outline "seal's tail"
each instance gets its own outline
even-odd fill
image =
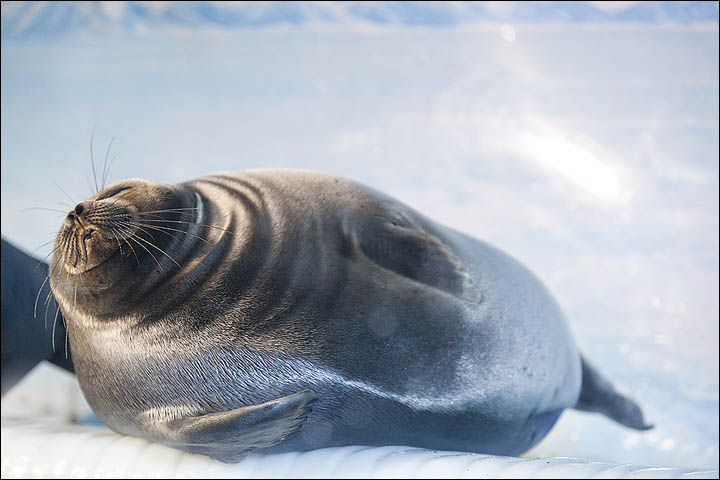
[[[641,409],[633,400],[617,392],[609,382],[601,376],[599,372],[582,357],[582,386],[579,400],[575,408],[584,411],[601,413],[628,427],[639,430],[648,430],[654,426],[645,423]]]

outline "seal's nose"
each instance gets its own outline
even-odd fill
[[[66,218],[71,221],[73,221],[76,219],[81,217],[83,213],[87,210],[88,205],[86,203],[88,202],[82,202],[77,204],[73,210],[69,212]]]

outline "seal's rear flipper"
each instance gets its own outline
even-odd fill
[[[312,390],[303,390],[296,393],[260,404],[247,406],[224,412],[211,413],[199,416],[185,417],[167,423],[167,443],[174,447],[196,453],[204,454],[228,463],[237,462],[253,450],[275,445],[296,431],[305,420],[316,397]]]
[[[641,409],[633,400],[617,392],[610,383],[606,380],[588,363],[586,359],[582,358],[582,386],[579,400],[575,408],[584,411],[601,413],[628,427],[639,430],[647,430],[654,427],[645,423]]]

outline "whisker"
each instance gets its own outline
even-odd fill
[[[61,190],[62,193],[66,195],[66,197],[70,200],[72,204],[76,204],[79,202],[77,202],[60,186],[57,182],[53,181],[54,185]]]
[[[196,224],[192,222],[188,222],[176,220],[155,220],[155,219],[151,221],[157,222],[172,223],[176,223],[192,225],[196,225],[205,227],[212,228],[225,232],[229,234],[234,235],[234,232],[213,225],[203,224]]]
[[[47,325],[47,319],[48,309],[50,305],[50,300],[52,292],[51,290],[46,297],[46,299],[44,303],[45,308],[44,319],[44,328],[47,333],[48,328]]]
[[[172,210],[158,210],[160,211],[137,212],[137,216],[142,217],[149,217],[162,219],[167,220],[166,216],[159,214],[166,213],[172,213],[183,216],[188,216],[194,218],[196,212],[188,212]]]
[[[111,233],[115,236],[118,241],[118,245],[122,254],[122,249],[118,235],[116,234],[116,230],[114,229],[112,225],[108,226],[108,227],[111,231]],[[132,246],[133,245],[128,242],[124,242],[131,248],[136,259],[137,265],[140,266],[139,258],[138,258],[137,254]]]
[[[98,207],[94,207],[88,214],[87,217],[96,217],[100,218],[104,215],[118,215],[118,209],[111,206],[106,206],[102,205]]]
[[[65,214],[65,210],[56,209],[43,207],[25,207],[27,208],[20,209],[19,212],[24,212],[30,210],[42,210],[56,212],[62,213],[63,215]]]
[[[53,355],[56,351],[55,346],[55,332],[60,306],[59,302],[57,302],[57,306],[53,324],[51,336],[52,342]],[[66,280],[67,282],[67,277],[69,274],[69,272],[66,272],[65,282]],[[65,325],[65,321],[63,316],[63,322]]]
[[[138,212],[141,213],[149,213],[147,214],[153,213],[174,212],[188,210],[197,210],[200,208],[196,207],[185,207],[187,208],[183,208],[167,209],[150,211],[142,212]]]
[[[55,272],[55,270],[59,263],[64,257],[64,253],[66,249],[65,246],[65,239],[68,235],[65,235],[59,239],[58,243],[51,254],[59,250],[62,252],[59,254],[53,263],[49,266],[48,273],[49,275],[53,275]]]
[[[55,334],[57,319],[59,311],[59,302],[58,304],[53,323],[52,331],[51,335],[52,341],[52,345],[53,355],[55,352]]]
[[[157,230],[167,235],[176,240],[179,240],[176,236],[164,231],[160,230],[161,227],[153,226],[145,224],[140,224],[133,222],[127,222],[127,221],[120,224],[115,224],[123,228],[127,228],[129,232],[133,230],[131,226],[137,227],[134,230],[140,230],[150,236],[156,242],[155,238],[146,230],[142,227],[145,227]],[[138,240],[141,240],[158,250],[169,258],[180,268],[182,268],[178,262],[161,248],[138,235],[133,233],[131,237]],[[180,230],[177,230],[178,232],[187,233]],[[156,258],[156,262],[160,267],[160,265]]]
[[[109,170],[106,170],[107,165],[107,161],[111,147],[114,141],[114,137],[113,137],[110,142],[107,148],[103,166],[103,170],[101,180],[101,189],[104,189],[107,174]]]
[[[146,234],[151,238],[153,242],[155,242],[157,241],[153,235],[151,234],[146,230],[140,227],[138,227],[136,228],[142,231],[142,232]],[[138,235],[137,236],[138,238],[142,238]]]
[[[37,317],[37,307],[40,294],[43,288],[47,282],[50,276],[46,275],[45,278],[37,292],[36,297],[34,304],[34,313],[33,318],[36,319]]]
[[[77,304],[77,293],[78,279],[82,285],[86,292],[87,288],[81,275],[77,276],[75,276],[76,280],[75,281],[74,290],[73,305],[76,306]],[[67,324],[63,315],[63,323],[66,328],[66,335],[67,333]]]
[[[48,273],[45,280],[38,291],[38,293],[36,296],[34,311],[34,318],[37,318],[36,314],[37,306],[38,299],[44,284],[48,281],[54,270],[60,261],[62,257],[58,257],[49,268]],[[50,297],[52,294],[52,290],[53,289],[49,288],[48,293],[44,302],[45,306],[45,331],[47,331],[47,310],[49,306],[50,301]],[[47,287],[50,287],[49,283]]]
[[[86,180],[88,184],[89,188],[92,194],[93,187],[91,181],[90,183],[90,179],[86,174]]]
[[[49,274],[54,275],[56,279],[59,278],[60,274],[62,270],[58,269],[55,273],[56,268],[61,260],[61,259],[65,257],[67,251],[67,247],[69,243],[65,240],[68,238],[66,234],[61,240],[61,245],[59,245],[63,247],[63,255],[58,257],[51,267],[49,269]],[[47,319],[48,307],[49,307],[52,294],[52,289],[49,289],[48,294],[45,301],[45,308],[44,321],[45,329],[47,332]]]
[[[134,222],[128,222],[132,225],[137,226],[142,225],[154,229],[162,231],[167,230],[178,232],[190,235],[206,243],[210,243],[207,240],[199,236],[189,232],[164,226],[154,226],[146,224],[138,224]],[[174,235],[173,238],[177,238]]]
[[[93,178],[95,183],[95,193],[98,193],[99,189],[98,188],[96,171],[94,163],[93,146],[94,136],[96,128],[94,125],[93,130],[91,136],[90,147],[91,165],[93,174]]]
[[[153,230],[159,231],[159,232],[169,236],[175,240],[178,240],[178,237],[161,229],[169,227],[164,227],[154,226],[142,223],[128,222],[124,222],[124,225],[128,225],[136,227],[146,233],[149,233],[141,227],[149,228]],[[187,233],[181,230],[175,230],[178,232]]]
[[[107,174],[105,175],[109,174],[110,169],[111,169],[115,159],[116,159],[116,155],[113,155],[113,156],[110,161],[107,171]]]
[[[39,246],[32,251],[30,255],[32,255],[36,252],[41,248],[47,245],[55,242],[56,240],[53,239],[53,240],[47,242]],[[54,249],[53,250],[54,252]]]
[[[127,238],[130,240],[133,240],[141,247],[147,251],[156,262],[161,271],[165,271],[164,270],[157,259],[144,245],[140,244],[137,240],[137,236],[134,234]]]
[[[144,242],[148,243],[148,244],[162,253],[175,263],[178,267],[182,269],[181,265],[172,257],[163,250],[152,243],[148,241],[137,235],[133,235],[133,237]]]
[[[59,247],[60,246],[57,246],[52,250],[40,260],[39,260],[37,265],[36,266],[33,271],[33,273],[35,273],[39,267],[44,261],[46,259],[56,251]],[[52,242],[47,242],[36,249],[36,250],[46,245]],[[63,237],[68,236],[66,232],[63,236]],[[62,242],[62,237],[61,240]]]

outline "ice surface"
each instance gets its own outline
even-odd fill
[[[484,239],[517,257],[544,280],[565,310],[581,350],[619,387],[636,398],[656,428],[644,434],[625,429],[600,416],[569,411],[531,455],[568,456],[608,462],[718,469],[718,22],[698,24],[486,24],[481,28],[388,28],[343,30],[157,32],[139,36],[89,36],[53,41],[2,42],[2,235],[30,251],[52,240],[70,203],[81,199],[90,193],[90,133],[96,125],[95,157],[101,161],[113,136],[111,182],[132,176],[173,183],[216,171],[264,167],[308,168],[346,176],[387,192],[441,222]],[[36,250],[39,257],[50,252],[49,244]],[[24,210],[29,207],[57,208],[62,211]]]

